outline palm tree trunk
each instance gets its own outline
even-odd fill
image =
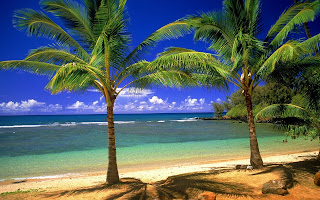
[[[249,129],[250,137],[250,153],[251,151],[250,159],[250,163],[253,168],[258,169],[263,168],[263,162],[260,153],[257,139],[256,135],[254,119],[253,114],[252,106],[251,95],[246,92],[245,95],[246,104],[247,112],[247,117]]]
[[[319,135],[319,152],[317,158],[317,159],[320,163],[320,133]]]
[[[113,109],[113,105],[111,106],[107,106],[108,127],[108,167],[107,176],[106,180],[108,184],[114,184],[119,182],[119,177],[117,165],[116,152],[115,135],[114,120]]]

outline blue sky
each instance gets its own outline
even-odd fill
[[[17,70],[12,71],[0,71],[0,115],[20,115],[43,114],[96,114],[106,113],[106,109],[104,101],[101,94],[91,90],[85,93],[72,93],[64,92],[54,95],[44,89],[49,80],[47,76],[39,76]],[[157,87],[153,87],[142,91],[138,91],[138,94],[132,95],[132,91],[127,90],[116,100],[115,113],[139,113],[180,112],[212,112],[211,102],[216,102],[225,99],[226,95],[230,95],[235,90],[235,86],[231,86],[229,91],[223,91],[209,90],[201,88],[190,88],[180,89]],[[127,5],[130,21],[129,31],[132,33],[133,42],[133,46],[137,45],[153,32],[159,28],[188,14],[196,14],[201,11],[205,12],[215,10],[221,10],[222,6],[222,0],[163,0],[159,1],[141,0],[128,0]],[[39,0],[13,0],[2,2],[0,9],[1,25],[0,50],[0,61],[9,60],[22,59],[27,55],[29,50],[52,43],[49,39],[29,37],[26,34],[15,29],[12,24],[12,17],[15,10],[25,8],[32,8],[40,11]],[[292,5],[293,0],[262,0],[262,7],[264,30],[267,31],[285,9]],[[207,44],[200,42],[194,42],[191,34],[181,39],[162,42],[145,58],[150,61],[155,58],[158,53],[170,46],[178,46],[202,51],[206,51]],[[315,34],[320,31],[312,27],[319,26],[319,19],[316,23],[310,24],[311,29]],[[261,34],[262,39],[266,34],[265,32]]]

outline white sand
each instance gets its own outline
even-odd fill
[[[45,190],[61,190],[72,189],[82,187],[87,187],[104,183],[106,178],[105,174],[102,175],[97,173],[95,175],[89,174],[83,174],[67,177],[57,179],[35,180],[24,180],[27,182],[16,183],[12,183],[4,184],[0,185],[0,193],[6,192],[10,192],[20,190],[36,189]],[[150,170],[144,170],[132,172],[121,173],[119,178],[125,178],[127,177],[139,179],[144,182],[149,183],[164,180],[170,176],[188,173],[204,171],[210,170],[214,168],[233,168],[237,165],[249,165],[249,158],[244,160],[239,160],[220,162],[211,163],[207,164],[181,165],[174,166],[166,168],[164,167],[156,169]],[[278,163],[276,164],[302,161],[308,158],[317,156],[318,151],[314,151],[312,152],[307,152],[290,154],[269,156],[263,158],[264,164]]]

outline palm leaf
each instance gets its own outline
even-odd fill
[[[161,54],[162,56],[159,57],[150,64],[147,69],[152,71],[153,70],[161,70],[170,69],[183,70],[187,70],[194,73],[201,73],[205,72],[216,73],[225,78],[229,78],[230,74],[229,67],[225,65],[215,58],[215,57],[208,53],[194,51],[189,49],[171,47]]]
[[[275,47],[279,46],[282,42],[287,36],[290,31],[297,25],[301,25],[306,22],[311,21],[313,21],[315,16],[319,13],[320,6],[320,2],[319,1],[315,1],[312,3],[308,2],[296,4],[290,8],[284,13],[282,14],[278,20],[272,27],[268,32],[266,40],[270,39],[268,38],[273,38],[269,45],[274,48]]]
[[[152,86],[150,85],[155,85],[169,87],[179,87],[192,86],[196,86],[197,82],[196,81],[192,79],[190,75],[184,72],[176,70],[168,70],[164,71],[159,71],[145,75],[141,77],[136,79],[129,84],[132,86],[138,88],[144,88]]]
[[[266,118],[271,118],[278,117],[283,118],[294,117],[302,119],[308,119],[309,116],[310,118],[308,111],[302,107],[292,104],[274,104],[269,106],[268,106],[263,109],[259,112],[257,114],[255,117],[255,120]]]
[[[32,61],[45,62],[54,64],[63,65],[70,62],[77,62],[82,64],[86,64],[86,62],[84,61],[76,55],[72,54],[69,49],[59,46],[61,47],[48,46],[50,47],[41,47],[37,49],[32,50],[29,54],[24,60]]]
[[[257,71],[257,75],[260,77],[265,77],[272,72],[275,68],[277,63],[282,62],[286,62],[295,58],[298,58],[306,53],[306,49],[302,48],[302,47],[299,42],[295,41],[288,41],[288,42],[280,47],[267,58],[261,66],[259,70]]]
[[[40,3],[42,7],[45,11],[49,12],[63,20],[65,26],[76,35],[81,36],[79,39],[85,44],[89,45],[90,46],[94,42],[96,38],[94,36],[92,32],[92,25],[89,17],[87,14],[86,8],[82,6],[78,3],[74,1],[70,0],[42,0]]]
[[[122,67],[133,64],[134,62],[138,62],[145,53],[157,44],[157,42],[166,40],[171,39],[175,39],[191,32],[187,22],[183,20],[179,20],[172,23],[166,25],[162,27],[153,33],[138,45],[124,60],[122,64]]]
[[[78,42],[73,39],[70,35],[43,13],[30,9],[16,10],[13,21],[15,27],[20,30],[25,31],[30,35],[47,37],[55,40],[63,44],[69,45],[75,48],[75,53],[86,60],[90,60],[90,56],[87,53]]]
[[[314,36],[302,42],[301,41],[301,45],[304,47],[302,48],[309,49],[309,52],[312,54],[313,53],[315,49],[319,50],[320,42],[320,34],[318,34]]]
[[[103,84],[107,85],[103,78],[103,73],[102,75],[101,71],[95,68],[84,65],[83,65],[76,63],[68,63],[58,70],[55,75],[46,86],[46,89],[49,89],[54,94],[65,90],[70,91],[78,91],[83,92],[87,90],[88,88],[97,86],[96,85],[96,81],[98,81]]]
[[[9,70],[18,69],[40,75],[45,75],[52,76],[55,72],[61,68],[60,66],[48,63],[46,63],[35,61],[34,61],[15,60],[11,61],[1,61],[0,64],[0,69]]]
[[[188,23],[196,30],[194,36],[194,41],[202,41],[211,43],[209,49],[215,50],[221,58],[225,58],[227,61],[231,57],[231,53],[232,45],[234,41],[234,36],[229,26],[227,26],[227,20],[222,13],[210,12],[212,13],[201,13],[200,17],[194,16],[188,16]]]

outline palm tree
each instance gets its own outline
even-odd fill
[[[43,36],[54,40],[55,44],[32,50],[24,60],[0,61],[0,68],[5,70],[18,68],[38,75],[48,75],[51,79],[46,88],[54,94],[67,90],[84,92],[89,88],[95,88],[103,94],[107,105],[108,129],[108,162],[107,183],[112,184],[119,182],[116,154],[115,133],[113,111],[116,98],[127,87],[147,87],[151,85],[182,86],[191,81],[187,74],[176,69],[160,68],[154,65],[150,68],[150,62],[141,59],[144,54],[159,41],[179,37],[188,32],[188,27],[184,21],[173,22],[157,30],[131,51],[129,47],[131,40],[130,35],[127,31],[128,19],[126,9],[126,0],[83,0],[81,4],[71,0],[41,0],[40,4],[43,10],[51,14],[63,22],[64,28],[58,25],[43,12],[27,9],[17,11],[14,17],[14,26],[20,30],[25,31],[32,36]]]
[[[290,135],[294,138],[298,137],[302,135],[307,136],[314,138],[319,137],[319,143],[320,141],[320,125],[319,114],[312,109],[308,108],[308,102],[304,103],[304,105],[304,106],[292,104],[275,104],[268,106],[260,111],[255,117],[255,120],[266,118],[273,118],[278,119],[281,123],[277,123],[280,128],[286,130],[288,135]],[[316,160],[320,161],[320,149]],[[302,100],[303,103],[307,100]]]
[[[201,84],[208,87],[228,88],[228,83],[232,83],[241,89],[245,99],[247,111],[247,115],[250,137],[250,163],[255,168],[262,168],[263,164],[258,145],[252,108],[252,102],[251,98],[255,88],[275,69],[280,62],[285,62],[303,56],[308,56],[313,53],[313,49],[319,49],[320,34],[314,36],[303,42],[286,39],[289,33],[293,28],[313,19],[319,11],[320,1],[298,3],[290,8],[280,16],[278,20],[271,28],[263,41],[256,38],[261,32],[261,19],[260,4],[259,0],[224,0],[224,8],[222,12],[217,12],[203,13],[198,16],[188,16],[186,20],[195,31],[194,38],[197,41],[204,41],[210,43],[209,50],[215,51],[218,55],[213,55],[208,53],[198,52],[189,49],[177,48],[171,47],[161,54],[161,62],[153,61],[158,65],[163,65],[176,66],[193,72],[193,77]]]

